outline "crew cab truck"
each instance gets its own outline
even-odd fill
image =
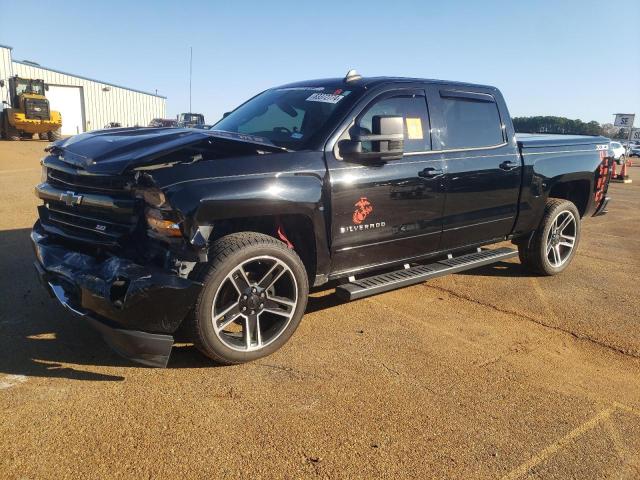
[[[333,282],[340,297],[351,300],[516,256],[536,275],[556,275],[568,267],[579,243],[582,219],[605,213],[611,158],[608,138],[582,136],[516,135],[502,94],[494,87],[444,81],[402,78],[364,78],[351,71],[347,77],[294,83],[264,91],[232,111],[209,130],[165,128],[115,129],[82,134],[50,145],[42,162],[42,182],[34,190],[43,203],[31,235],[36,257],[35,266],[44,285],[59,302],[97,327],[111,346],[126,357],[148,365],[166,366],[176,333],[186,333],[198,348],[217,363],[230,364],[253,360],[276,351],[293,335],[305,311],[309,287]],[[482,247],[510,239],[518,249]]]

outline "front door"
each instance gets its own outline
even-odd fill
[[[327,152],[331,193],[332,223],[331,241],[332,269],[335,275],[358,271],[363,267],[372,267],[415,258],[438,249],[442,226],[441,220],[444,203],[444,161],[431,155],[430,122],[424,90],[406,89],[386,92],[377,97],[360,111],[351,127],[344,132],[340,139],[346,139],[356,131],[361,134],[371,133],[373,117],[379,115],[403,116],[405,130],[404,155],[401,159],[384,162],[375,161],[349,162],[335,157],[334,152]]]

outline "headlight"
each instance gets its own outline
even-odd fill
[[[145,208],[145,217],[151,232],[164,237],[181,237],[182,235],[179,219],[175,218],[175,213],[170,211],[165,211],[154,208]]]
[[[147,205],[157,208],[165,207],[167,202],[165,196],[163,192],[156,188],[145,188],[137,190],[136,196],[142,197]]]

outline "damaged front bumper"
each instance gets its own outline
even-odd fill
[[[174,341],[172,336],[196,301],[202,285],[158,268],[139,265],[127,259],[116,257],[100,260],[90,255],[72,251],[52,241],[36,222],[31,237],[37,260],[35,266],[42,284],[64,307],[88,320],[102,335],[105,340],[116,352],[129,359],[149,366],[166,367]]]

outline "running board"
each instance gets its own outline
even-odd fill
[[[430,264],[425,264],[351,281],[336,288],[336,295],[343,300],[353,300],[420,283],[426,280],[475,268],[511,258],[518,255],[518,251],[505,247],[492,250],[482,250],[457,257],[452,257]]]

